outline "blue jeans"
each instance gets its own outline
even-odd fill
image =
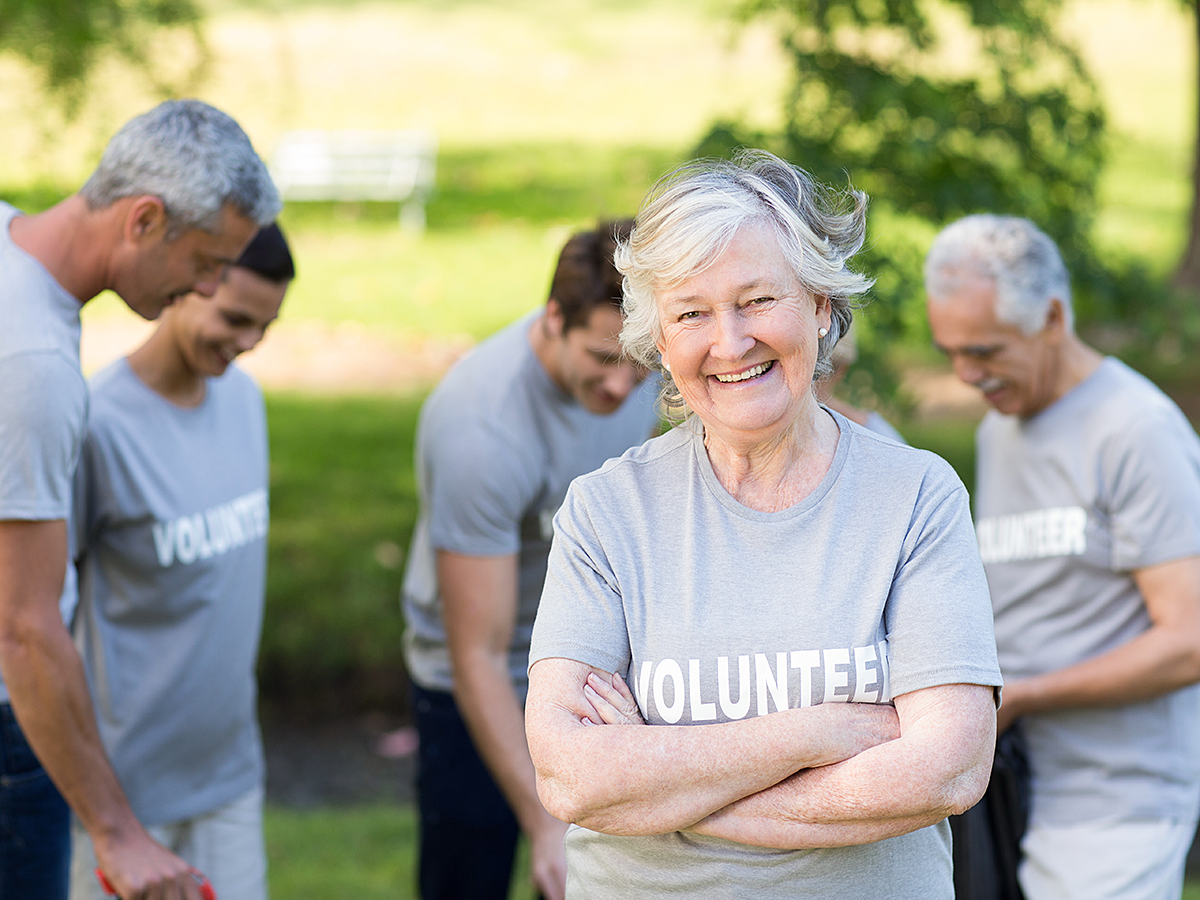
[[[427,690],[413,685],[415,720],[419,735],[417,790],[420,831],[418,867],[419,894],[422,900],[504,900],[508,894],[519,830],[515,817],[476,751],[451,693]]]
[[[70,854],[69,809],[32,751],[14,717],[11,706],[0,702],[0,900],[67,900]]]

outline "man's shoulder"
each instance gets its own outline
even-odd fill
[[[130,367],[126,358],[122,357],[109,363],[91,375],[87,382],[90,399],[89,427],[93,428],[99,423],[112,416],[128,412],[131,407],[134,396],[148,390],[137,378]]]
[[[8,231],[8,223],[12,216],[0,209],[0,319],[5,323],[0,332],[0,357],[40,351],[59,352],[78,359],[80,302],[65,290],[45,269],[41,264],[14,243]]]
[[[29,349],[20,352],[0,353],[0,382],[3,386],[0,396],[0,408],[10,413],[14,409],[24,409],[37,418],[55,417],[65,410],[71,410],[73,415],[85,415],[87,407],[87,390],[77,357],[56,349]]]
[[[466,433],[474,432],[478,435],[501,435],[526,430],[529,408],[544,389],[545,377],[530,347],[526,335],[529,321],[527,317],[508,326],[485,340],[471,350],[454,365],[429,395],[422,410],[421,423],[427,440],[460,442]]]
[[[1189,441],[1195,439],[1195,434],[1178,405],[1158,386],[1147,377],[1114,358],[1106,358],[1099,369],[1086,405],[1080,410],[1080,425],[1076,439],[1092,437],[1095,444],[1127,444],[1162,440],[1166,435],[1164,428],[1184,434]]]

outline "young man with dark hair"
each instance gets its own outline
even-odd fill
[[[266,864],[262,831],[264,762],[257,720],[255,671],[265,589],[268,481],[266,421],[260,389],[232,360],[257,345],[276,316],[295,272],[290,252],[277,224],[264,228],[223,276],[212,299],[188,294],[165,311],[156,330],[140,348],[101,371],[91,381],[91,416],[76,477],[73,525],[80,597],[73,630],[86,670],[103,745],[135,814],[153,836],[207,876],[221,900],[266,900]],[[75,827],[70,900],[101,900],[93,844],[83,828]]]
[[[614,235],[627,236],[631,222],[605,223],[571,238],[562,251],[545,308],[524,317],[482,343],[456,365],[426,401],[419,419],[416,456],[421,505],[402,591],[407,623],[405,657],[413,680],[419,747],[418,796],[421,824],[419,878],[422,898],[505,898],[519,832],[531,840],[533,879],[544,897],[561,900],[565,889],[564,824],[550,816],[539,803],[522,721],[529,639],[546,569],[554,515],[571,480],[650,437],[658,422],[654,384],[619,351],[621,280],[613,265]]]

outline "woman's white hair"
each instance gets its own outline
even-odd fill
[[[1060,300],[1067,329],[1074,327],[1069,276],[1058,249],[1052,239],[1025,218],[980,213],[963,218],[944,228],[934,240],[927,255],[924,269],[926,293],[933,304],[949,297],[966,277],[975,276],[991,281],[996,289],[995,313],[998,320],[1017,328],[1028,336],[1044,328],[1052,299]]]
[[[696,160],[682,165],[661,179],[647,195],[629,238],[617,245],[614,263],[623,276],[625,321],[620,340],[627,355],[639,364],[663,373],[663,399],[670,410],[687,410],[677,388],[663,367],[657,347],[663,333],[655,293],[675,286],[708,268],[721,256],[739,230],[751,224],[766,223],[775,233],[782,253],[805,291],[830,299],[832,316],[829,333],[819,341],[815,380],[830,373],[832,351],[840,336],[848,330],[857,297],[868,291],[874,280],[849,269],[848,260],[862,247],[865,237],[867,196],[859,191],[834,192],[815,181],[808,173],[765,151],[742,151],[732,160]]]

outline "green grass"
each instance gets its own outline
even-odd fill
[[[366,900],[415,896],[414,856],[416,841],[415,814],[410,807],[372,806],[355,808],[302,811],[267,807],[264,825],[268,850],[270,892],[273,897],[312,900]]]
[[[416,897],[415,859],[417,838],[416,816],[413,807],[378,805],[300,811],[275,807],[266,808],[264,824],[268,853],[270,895],[276,898],[315,900],[403,900]],[[530,886],[527,845],[521,843],[510,895],[513,900],[532,900],[534,894]]]
[[[271,515],[268,586],[260,662],[263,695],[270,702],[301,696],[311,712],[352,711],[356,707],[403,709],[406,686],[399,650],[403,626],[399,603],[400,580],[417,506],[412,457],[416,418],[422,397],[320,398],[270,394],[267,399],[271,455]]]

